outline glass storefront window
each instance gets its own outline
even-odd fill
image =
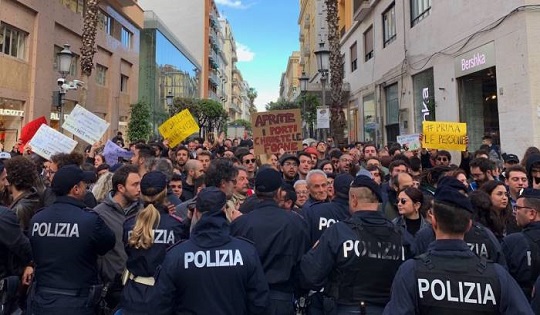
[[[363,129],[364,127],[363,137],[365,142],[375,142],[377,134],[377,126],[376,107],[374,98],[374,94],[369,94],[363,98]]]

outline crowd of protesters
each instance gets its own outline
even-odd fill
[[[55,154],[48,161],[28,150],[0,153],[0,289],[3,315],[17,311],[29,314],[211,314],[354,314],[415,314],[441,314],[450,310],[467,310],[470,303],[486,314],[529,314],[540,313],[540,296],[534,295],[540,270],[540,150],[532,146],[521,156],[503,151],[487,135],[478,150],[461,152],[460,165],[454,164],[450,151],[421,149],[413,152],[395,142],[384,147],[359,142],[338,148],[332,138],[304,143],[302,151],[255,155],[252,139],[228,139],[222,134],[212,142],[194,138],[172,148],[164,141],[126,143],[120,133],[111,141],[133,153],[130,160],[106,161],[101,144],[90,145],[83,153]],[[429,274],[431,260],[421,254],[447,250],[439,243],[445,234],[465,241],[465,256],[483,257],[497,266],[471,278],[478,288],[474,302],[462,292],[468,282],[459,282],[459,295],[450,280],[438,291],[435,278],[414,284],[415,269]],[[451,230],[452,220],[461,216],[468,228]],[[442,216],[445,207],[466,210],[451,218]],[[402,262],[423,256],[424,269]],[[479,307],[493,300],[495,307],[489,310]],[[479,294],[484,285],[494,291]],[[423,296],[431,292],[433,298],[426,303]],[[399,295],[412,294],[411,302]],[[448,267],[447,274],[460,273]]]

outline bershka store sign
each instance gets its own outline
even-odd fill
[[[463,76],[495,66],[495,51],[494,42],[489,43],[474,49],[459,56],[455,58],[455,68],[456,78]]]

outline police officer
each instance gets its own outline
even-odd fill
[[[228,223],[224,211],[227,196],[222,191],[215,187],[209,187],[202,190],[198,195],[192,221],[193,228],[189,240],[178,243],[169,250],[156,280],[156,295],[154,299],[155,310],[153,314],[259,314],[266,309],[268,301],[268,287],[256,249],[247,241],[230,236]]]
[[[464,234],[464,240],[472,251],[477,255],[498,263],[506,267],[506,261],[502,251],[501,245],[493,233],[487,228],[480,223],[472,220],[471,228]],[[430,243],[436,240],[434,229],[429,225],[418,231],[415,237],[415,252],[419,255],[427,252]],[[449,176],[445,176],[440,179],[438,185],[445,185],[454,189],[465,195],[466,195],[466,188],[460,181],[453,177]],[[489,196],[487,196],[489,202]]]
[[[270,305],[266,314],[292,314],[294,310],[294,297],[295,281],[297,277],[296,268],[302,256],[309,249],[309,237],[306,224],[301,217],[296,214],[281,208],[277,205],[281,190],[282,180],[279,172],[271,168],[264,168],[256,174],[255,184],[256,198],[260,200],[254,210],[237,218],[231,225],[231,235],[244,237],[253,242],[259,254],[270,289]]]
[[[316,244],[303,258],[300,266],[302,283],[308,288],[313,289],[324,287],[325,301],[325,308],[329,313],[334,306],[336,314],[381,314],[384,307],[390,297],[390,285],[397,269],[404,259],[404,253],[401,236],[398,229],[378,209],[381,198],[380,187],[371,178],[364,175],[358,175],[350,187],[349,196],[349,207],[352,214],[351,218],[336,223],[327,229]]]
[[[29,238],[31,242],[35,265],[35,278],[29,304],[29,312],[33,314],[93,314],[95,303],[100,295],[101,288],[98,284],[97,265],[97,256],[102,255],[114,247],[115,237],[113,233],[99,216],[95,213],[86,209],[83,200],[86,194],[87,190],[85,181],[89,181],[95,176],[93,172],[84,172],[76,165],[68,165],[59,169],[52,181],[51,187],[56,196],[55,202],[34,215],[31,221]]]
[[[507,261],[509,273],[514,277],[522,289],[526,296],[530,299],[533,285],[540,273],[540,190],[529,188],[524,190],[517,198],[514,208],[515,217],[518,225],[523,228],[522,232],[508,235],[502,240],[502,249]]]
[[[465,232],[470,228],[473,209],[469,199],[463,194],[453,187],[439,184],[436,190],[433,208],[430,215],[437,240],[430,244],[428,252],[404,263],[396,274],[392,287],[392,295],[384,313],[389,315],[412,314],[533,314],[524,295],[515,281],[502,266],[475,255],[463,240]]]
[[[167,207],[168,203],[167,192],[168,183],[166,175],[159,171],[151,171],[143,176],[140,185],[144,209],[140,210],[138,214],[128,218],[124,224],[124,232],[123,239],[128,257],[127,262],[127,269],[124,275],[124,285],[120,304],[124,314],[146,314],[154,312],[150,304],[152,297],[151,292],[154,288],[155,282],[154,276],[158,267],[164,260],[167,248],[184,238],[189,237],[189,227],[184,225],[180,220],[170,215]]]

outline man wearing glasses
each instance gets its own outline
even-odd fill
[[[449,166],[451,162],[451,155],[448,151],[444,150],[439,150],[437,153],[435,161],[435,165],[438,166]]]
[[[540,190],[527,188],[522,191],[518,198],[514,207],[514,213],[518,226],[523,228],[522,232],[511,234],[505,237],[502,242],[502,249],[506,258],[509,272],[520,286],[528,299],[530,300],[533,286],[540,273]]]
[[[246,169],[250,185],[250,189],[254,187],[254,182],[256,170],[256,159],[254,155],[250,152],[247,152],[241,156],[240,159],[242,162],[242,164]]]
[[[299,159],[294,155],[288,154],[284,154],[280,160],[281,170],[283,178],[283,182],[293,186],[298,179],[298,167],[300,163]]]

